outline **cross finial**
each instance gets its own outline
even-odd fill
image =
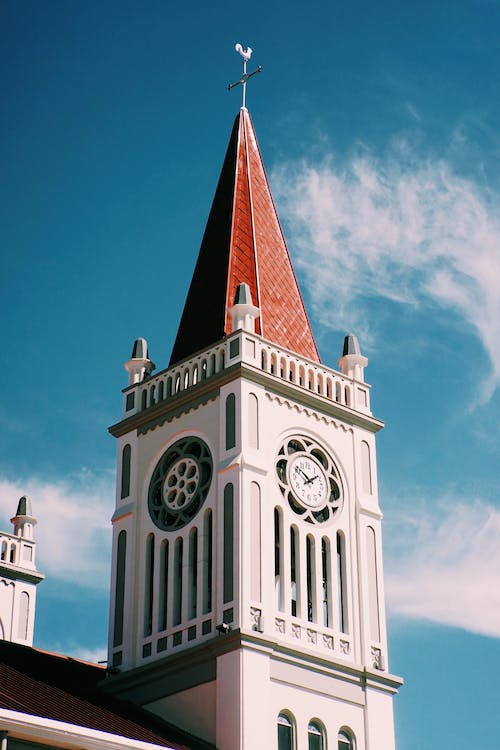
[[[252,50],[249,46],[245,51],[240,43],[235,44],[235,50],[241,55],[243,63],[243,73],[240,79],[227,87],[229,91],[236,86],[240,84],[242,85],[242,107],[246,108],[246,84],[249,78],[262,70],[261,66],[259,66],[251,73],[247,73],[246,66],[252,54]]]

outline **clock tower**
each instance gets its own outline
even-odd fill
[[[388,670],[380,509],[378,500],[375,437],[383,425],[371,412],[370,387],[363,378],[367,362],[354,335],[346,336],[337,370],[321,362],[275,209],[250,115],[243,106],[236,118],[168,367],[156,373],[144,339],[137,339],[130,359],[121,420],[110,428],[118,443],[117,497],[113,521],[114,530],[108,664],[112,673],[107,688],[193,733],[220,750],[333,750],[395,750],[392,698],[402,682]]]

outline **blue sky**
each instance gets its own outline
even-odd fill
[[[384,544],[391,670],[407,681],[395,701],[398,750],[417,750],[438,744],[444,750],[494,744],[500,734],[497,670],[500,663],[500,499],[498,490],[500,439],[500,2],[494,0],[404,3],[256,2],[247,7],[225,2],[192,3],[184,8],[167,2],[21,1],[0,4],[1,138],[0,215],[3,385],[0,397],[0,510],[5,530],[21,493],[30,493],[37,516],[38,562],[48,579],[40,586],[35,641],[41,647],[101,659],[106,639],[108,570],[115,448],[106,428],[120,418],[124,368],[135,337],[144,336],[160,369],[167,363],[240,95],[225,89],[241,72],[234,42],[251,45],[264,72],[248,85],[248,102],[288,242],[324,363],[336,368],[344,333],[354,329],[368,358],[373,412],[387,423],[378,440],[380,498],[384,513]]]

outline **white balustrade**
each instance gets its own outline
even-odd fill
[[[352,379],[319,363],[304,358],[288,350],[280,348],[257,335],[242,330],[238,330],[216,345],[183,362],[125,389],[125,415],[129,416],[168,400],[182,392],[192,389],[236,363],[242,363],[265,373],[274,379],[284,381],[300,389],[311,392],[323,398],[366,414],[370,414],[370,386],[363,382]],[[130,394],[135,394],[131,404]]]

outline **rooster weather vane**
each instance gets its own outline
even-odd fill
[[[235,50],[241,55],[243,62],[243,73],[240,79],[228,86],[228,91],[241,84],[242,86],[242,107],[246,108],[246,84],[249,78],[262,71],[262,67],[258,66],[253,72],[247,74],[246,67],[248,61],[249,61],[252,54],[252,50],[249,46],[245,51],[240,43],[235,44]]]

